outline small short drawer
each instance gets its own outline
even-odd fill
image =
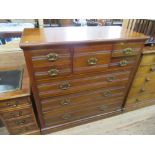
[[[100,45],[98,46],[90,46],[75,48],[74,51],[73,68],[74,73],[82,73],[96,71],[94,72],[102,71],[107,69],[110,61],[111,55],[112,46],[110,45]]]
[[[34,68],[50,66],[52,67],[53,66],[57,66],[55,67],[62,66],[70,66],[71,64],[71,56],[70,49],[66,48],[62,48],[64,49],[53,49],[39,50],[35,50],[31,51],[31,54],[33,66]]]
[[[25,107],[21,109],[16,109],[10,110],[3,112],[2,112],[1,116],[2,114],[3,119],[7,120],[8,119],[16,118],[27,115],[32,115],[33,111],[32,112],[32,107],[30,106],[26,107]]]
[[[136,62],[136,58],[137,59],[134,55],[133,57],[124,57],[116,58],[112,58],[109,66],[110,69],[121,68],[129,67],[133,67]]]
[[[155,54],[147,54],[142,56],[144,57],[142,58],[140,66],[147,65],[155,64]]]
[[[67,75],[71,74],[72,70],[70,67],[71,66],[66,66],[60,65],[62,66],[54,66],[50,67],[50,66],[40,68],[36,68],[34,69],[34,73],[36,80],[48,79],[50,78],[52,79],[63,76],[63,75]]]
[[[31,104],[28,99],[29,98],[19,98],[17,99],[13,99],[4,101],[0,101],[0,110],[6,110],[8,108],[15,108],[25,105],[31,105]]]
[[[36,124],[31,124],[33,125],[30,125],[22,127],[12,129],[9,131],[11,135],[24,134],[35,131],[39,130],[38,129],[38,128]]]
[[[18,118],[14,119],[11,119],[6,121],[6,123],[9,128],[13,128],[23,126],[29,124],[35,123],[35,121],[33,115],[31,115],[27,117],[21,117],[17,119]]]
[[[125,55],[128,54],[126,55],[130,54],[134,54],[135,51],[137,51],[141,50],[144,45],[144,42],[119,42],[113,45],[113,47],[114,53],[115,51],[119,51],[119,50],[121,51],[126,50],[123,52]],[[130,51],[130,52],[127,50],[125,49],[131,49],[133,52]]]

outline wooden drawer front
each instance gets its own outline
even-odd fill
[[[153,92],[154,93],[149,93],[143,94],[128,98],[126,105],[127,103],[127,105],[130,104],[136,104],[140,102],[146,102],[147,100],[151,100],[155,99],[155,93]]]
[[[32,112],[32,107],[28,106],[30,107],[25,107],[22,109],[12,110],[3,112],[2,115],[3,119],[7,119],[16,118],[27,115],[32,115],[33,111]]]
[[[73,67],[74,72],[80,73],[94,71],[99,71],[106,70],[110,61],[112,48],[112,45],[92,45],[88,46],[81,46],[77,48],[74,48],[74,52]]]
[[[75,79],[75,78],[68,79],[64,81],[60,81],[51,83],[46,83],[38,85],[39,94],[41,98],[52,97],[54,96],[65,95],[72,93],[76,93],[78,92],[85,91],[102,88],[108,87],[125,86],[127,83],[129,78],[130,72],[130,71],[119,72],[111,74],[102,74],[91,76],[86,76],[82,78]]]
[[[19,134],[26,134],[26,133],[38,130],[38,126],[37,128],[36,124],[31,124],[33,125],[29,125],[22,127],[15,128],[10,130],[10,134],[14,135]]]
[[[146,65],[155,64],[155,54],[149,54],[147,55],[143,55],[143,57],[141,61],[141,65],[140,63],[141,67],[142,65]]]
[[[93,51],[95,52],[89,51],[91,52],[84,52],[86,53],[82,52],[84,53],[75,52],[74,56],[73,65],[73,69],[75,73],[78,72],[78,73],[89,72],[96,71],[94,72],[106,70],[108,68],[111,56],[111,52],[109,51]]]
[[[154,87],[155,81],[155,73],[151,73],[153,74],[145,74],[140,76],[136,76],[132,85],[133,88],[142,86],[143,85],[148,86],[146,87],[150,87],[150,89]]]
[[[20,99],[14,99],[13,101],[13,99],[5,101],[0,101],[0,110],[4,110],[3,109],[5,110],[7,108],[15,108],[25,105],[30,105],[31,103],[30,104],[27,98],[22,98]]]
[[[53,66],[57,66],[55,67],[61,66],[65,66],[63,67],[68,66],[68,68],[71,64],[71,58],[70,49],[47,49],[45,50],[37,50],[31,51],[32,60],[33,66],[34,68],[50,66],[52,67]]]
[[[34,68],[34,73],[36,80],[45,79],[45,78],[49,78],[54,79],[52,78],[60,77],[64,75],[68,75],[71,74],[72,70],[71,70],[70,66],[66,66],[60,65],[62,66],[54,66],[50,67],[50,66],[39,68]]]
[[[11,119],[7,121],[6,122],[9,128],[13,128],[23,126],[29,124],[35,123],[34,117],[31,115],[30,116],[23,118],[25,117],[21,117],[17,119]]]
[[[110,102],[111,99],[117,98],[121,100],[123,100],[125,91],[125,87],[117,87],[115,88],[103,89],[99,89],[99,90],[83,92],[78,94],[67,95],[62,97],[57,97],[49,99],[45,99],[41,101],[42,107],[42,109],[44,112],[47,111],[62,108],[62,109],[67,108],[72,108],[72,107],[76,109],[76,106],[80,106],[80,107],[88,105],[89,107],[92,104],[96,104],[97,100],[98,101],[108,100]]]
[[[142,50],[142,48],[144,44],[144,42],[121,42],[117,43],[113,45],[113,49],[114,51],[121,50],[125,50],[129,48],[130,48],[135,51],[139,51],[141,48]]]
[[[154,73],[155,73],[155,65],[144,65],[146,66],[141,66],[138,68],[138,72],[137,70],[136,76],[141,76],[145,74]]]
[[[137,42],[139,43],[122,43],[124,42],[120,43],[114,44],[113,52],[112,53],[112,57],[118,57],[131,56],[138,55],[140,52],[142,48],[143,44],[144,43]]]
[[[109,66],[109,69],[121,68],[132,67],[134,66],[136,61],[137,57],[133,56],[131,57],[121,57],[117,58],[116,56],[116,58],[112,58]]]
[[[113,104],[105,105],[105,102],[103,105],[103,101],[101,104],[100,102],[100,105],[88,107],[87,108],[83,108],[73,112],[74,111],[69,112],[65,111],[62,113],[61,114],[58,110],[56,113],[44,113],[44,115],[45,123],[47,127],[52,125],[56,125],[66,123],[73,121],[79,120],[80,119],[89,117],[102,114],[105,114],[113,111],[120,110],[122,105],[122,101],[121,103],[117,102]]]

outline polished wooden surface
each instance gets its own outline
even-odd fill
[[[41,29],[43,28],[29,29],[25,29],[23,33],[20,46],[23,48],[25,47],[34,46],[53,45],[69,44],[84,43],[88,43],[111,41],[128,41],[132,40],[133,41],[138,39],[140,40],[144,40],[149,37],[147,37],[144,35],[140,33],[134,32],[129,31],[118,26],[106,26],[102,27],[75,27],[47,28]]]

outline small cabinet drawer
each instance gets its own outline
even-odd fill
[[[155,54],[148,54],[144,55],[141,61],[141,65],[140,63],[141,66],[146,65],[148,65],[155,64]]]
[[[81,108],[86,105],[90,106],[94,104],[96,104],[100,101],[104,102],[108,102],[110,103],[114,101],[114,99],[121,100],[123,101],[125,91],[125,87],[115,87],[113,88],[101,89],[93,91],[89,91],[76,94],[67,95],[62,97],[58,97],[52,98],[44,99],[41,101],[42,107],[43,112],[56,109],[64,109],[72,108],[78,109],[74,106],[77,106]]]
[[[106,70],[108,67],[110,61],[111,55],[112,46],[110,45],[104,45],[106,46],[101,45],[99,46],[95,46],[83,47],[75,48],[74,51],[73,67],[73,71],[76,73],[82,73],[96,71],[94,72]]]
[[[11,129],[10,132],[11,135],[21,134],[25,134],[31,132],[39,130],[38,129],[38,128],[35,124],[31,124],[33,125],[30,125],[22,127]]]
[[[96,89],[111,87],[124,86],[127,84],[129,78],[130,72],[131,71],[125,71],[123,72],[118,72],[111,74],[97,74],[89,76],[90,75],[82,75],[77,77],[68,77],[67,80],[61,79],[63,80],[57,81],[50,81],[52,82],[45,81],[42,83],[38,84],[38,88],[40,97],[43,98],[58,96],[62,95],[66,95],[72,93],[77,93],[82,91],[86,91]]]
[[[0,110],[4,110],[3,109],[5,110],[7,108],[15,108],[25,105],[31,105],[31,104],[28,99],[29,98],[18,98],[20,99],[16,99],[12,100],[14,99],[4,101],[0,101]]]
[[[23,126],[29,124],[35,123],[34,116],[32,115],[29,116],[24,118],[25,117],[21,117],[17,119],[18,118],[14,119],[11,119],[6,121],[6,123],[9,128],[13,128]]]
[[[27,115],[32,115],[33,111],[32,112],[32,107],[30,106],[26,107],[25,107],[21,109],[15,109],[3,112],[2,112],[1,116],[2,114],[3,119],[8,120],[6,119],[16,118]]]

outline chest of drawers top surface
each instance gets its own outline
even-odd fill
[[[42,46],[47,45],[58,45],[63,44],[61,45],[70,44],[98,42],[120,41],[124,41],[124,40],[128,41],[131,40],[135,40],[139,39],[144,40],[148,38],[148,37],[140,33],[128,31],[119,26],[105,26],[103,27],[68,27],[48,28],[44,28],[26,29],[24,30],[20,44],[20,45],[22,48],[31,46],[32,47],[40,45]]]

